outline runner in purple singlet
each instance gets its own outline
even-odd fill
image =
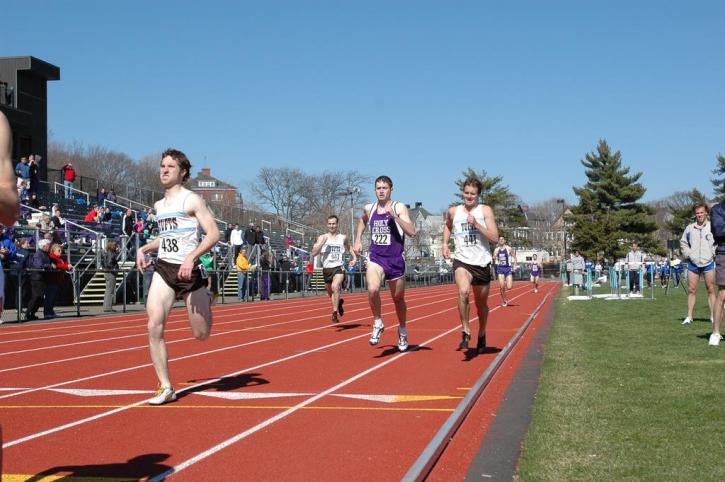
[[[494,251],[493,257],[496,264],[496,268],[502,300],[502,306],[504,307],[508,306],[508,300],[506,296],[506,290],[512,288],[512,273],[516,266],[515,257],[512,248],[505,243],[505,238],[500,235],[498,245]]]
[[[369,260],[366,274],[369,302],[374,319],[372,335],[369,341],[370,345],[377,345],[384,330],[384,326],[381,314],[380,288],[386,279],[389,285],[399,323],[398,334],[398,349],[402,352],[408,349],[406,321],[407,315],[407,308],[405,300],[405,273],[404,240],[405,235],[414,236],[416,232],[405,205],[397,202],[393,202],[390,198],[393,186],[392,180],[386,176],[379,176],[375,182],[376,202],[365,206],[363,214],[358,224],[353,252],[360,256],[362,250],[362,235],[366,228],[370,226],[371,238],[369,252]]]

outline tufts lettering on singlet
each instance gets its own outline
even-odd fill
[[[198,220],[185,212],[184,208],[186,199],[193,193],[189,191],[185,196],[176,200],[169,206],[164,206],[164,199],[156,203],[157,221],[159,228],[160,245],[158,255],[159,259],[176,264],[181,264],[191,252],[195,250],[199,243],[198,234],[199,227]]]
[[[492,257],[488,247],[488,244],[477,228],[468,223],[468,214],[465,210],[464,206],[460,205],[456,207],[452,223],[455,248],[454,256],[456,260],[460,261],[467,264],[477,266],[486,266],[491,263]],[[486,227],[485,219],[483,213],[483,205],[478,205],[471,212],[478,223]]]
[[[333,240],[328,237],[325,243],[321,249],[321,253],[323,268],[334,268],[343,265],[343,255],[344,251],[345,235],[337,234]]]

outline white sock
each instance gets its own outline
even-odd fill
[[[375,319],[374,321],[374,325],[375,327],[379,327],[384,325],[382,319]]]
[[[407,336],[407,327],[399,327],[398,331],[401,336]]]

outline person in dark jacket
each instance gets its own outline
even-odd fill
[[[266,243],[264,233],[261,227],[257,225],[255,236],[256,238],[255,243],[259,245],[263,245]]]
[[[251,256],[252,248],[256,243],[256,232],[255,228],[254,223],[249,223],[248,227],[244,233],[244,240],[247,245],[247,251]]]
[[[59,292],[65,280],[65,273],[71,270],[72,266],[62,257],[62,246],[58,243],[53,243],[48,254],[54,267],[46,276],[47,280],[44,307],[44,319],[51,319],[57,316],[54,310],[54,306]]]
[[[53,265],[49,255],[51,241],[46,239],[41,239],[38,243],[38,249],[30,258],[28,264],[30,271],[29,276],[31,287],[31,296],[26,313],[25,320],[30,321],[37,320],[36,312],[43,304],[44,296],[47,284],[47,275],[46,271],[52,269]]]
[[[111,240],[107,242],[106,250],[103,252],[102,259],[102,267],[104,271],[105,285],[105,289],[103,309],[104,312],[114,312],[113,303],[115,297],[116,279],[116,272],[119,266],[117,257],[118,245],[116,241]]]
[[[718,286],[718,292],[713,311],[713,330],[709,338],[709,346],[718,346],[722,337],[720,332],[722,313],[723,315],[723,303],[725,303],[725,203],[721,202],[716,204],[712,207],[710,213],[711,223],[711,231],[717,247],[715,256],[716,270],[716,283]]]
[[[13,307],[18,307],[18,296],[21,296],[24,301],[23,305],[27,305],[28,295],[28,286],[26,270],[28,265],[30,254],[28,250],[29,242],[28,238],[20,238],[15,240],[16,248],[15,255],[11,261],[7,287],[6,292],[8,295],[7,301],[11,302]]]

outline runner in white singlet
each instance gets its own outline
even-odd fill
[[[340,290],[345,278],[345,273],[343,269],[344,262],[343,257],[345,251],[349,251],[351,256],[350,266],[354,266],[356,262],[356,255],[352,250],[348,239],[345,235],[338,233],[338,217],[335,215],[328,216],[327,223],[328,232],[319,236],[311,251],[313,257],[318,255],[322,255],[323,275],[328,295],[331,299],[332,305],[332,322],[338,322],[338,316],[344,316],[344,300],[340,296]]]
[[[8,226],[12,226],[18,218],[19,208],[18,194],[16,186],[16,179],[11,161],[12,136],[9,124],[4,114],[0,111],[0,224]],[[0,315],[2,315],[4,303],[4,272],[0,268]],[[2,320],[0,317],[0,324]]]
[[[201,197],[185,188],[182,184],[190,177],[191,163],[183,152],[171,148],[162,154],[160,166],[160,181],[165,190],[165,197],[155,204],[159,229],[158,237],[138,250],[137,265],[142,272],[147,266],[146,253],[159,251],[147,299],[147,307],[150,354],[159,383],[157,395],[148,401],[153,405],[159,405],[176,400],[176,395],[170,380],[168,365],[168,356],[164,335],[165,326],[170,310],[178,297],[185,301],[193,335],[200,340],[206,340],[210,335],[212,320],[209,295],[206,288],[207,273],[199,261],[200,256],[210,251],[219,239],[219,230],[210,211]],[[207,234],[200,243],[198,232],[200,228]]]
[[[463,204],[449,208],[446,218],[443,235],[443,256],[450,259],[449,240],[453,234],[455,246],[453,269],[458,291],[458,305],[462,331],[459,350],[468,350],[471,336],[469,313],[469,293],[472,288],[479,321],[478,339],[475,353],[485,353],[486,341],[486,326],[489,309],[487,302],[491,278],[491,265],[492,257],[488,247],[490,242],[495,242],[498,238],[498,232],[493,212],[491,208],[478,202],[482,186],[479,180],[470,177],[463,183]]]

